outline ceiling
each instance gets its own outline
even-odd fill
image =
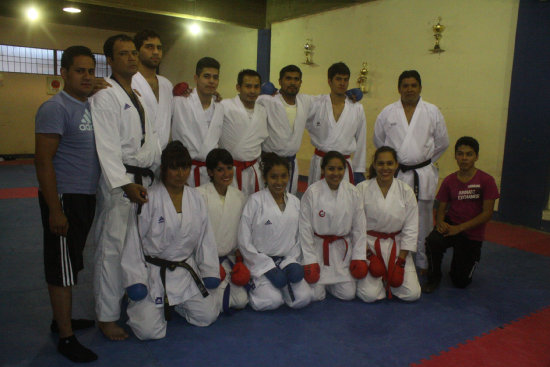
[[[364,2],[370,0],[153,0],[10,0],[0,0],[0,16],[15,17],[23,17],[23,9],[30,4],[35,5],[49,22],[55,23],[131,32],[136,32],[144,28],[153,29],[163,33],[181,27],[173,27],[181,24],[183,19],[232,24],[258,29],[267,28],[274,22]],[[60,10],[65,6],[72,3],[83,11],[79,14],[69,14]]]

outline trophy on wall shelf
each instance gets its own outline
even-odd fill
[[[359,76],[357,80],[358,87],[360,88],[361,92],[366,93],[367,93],[367,87],[366,85],[367,81],[368,67],[367,62],[363,62],[362,64],[362,68],[360,69]]]
[[[436,23],[432,28],[432,29],[434,33],[435,43],[433,49],[430,49],[431,52],[439,54],[445,51],[440,46],[440,41],[442,37],[442,33],[443,33],[446,27],[445,26],[441,24],[441,17],[438,17],[437,25]]]
[[[313,56],[313,51],[315,47],[312,43],[312,39],[306,39],[306,43],[304,45],[304,51],[306,59],[303,63],[303,64],[312,66],[315,65],[312,58]]]

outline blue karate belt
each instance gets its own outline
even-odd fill
[[[199,289],[203,297],[206,298],[209,294],[201,280],[197,274],[191,266],[187,264],[185,260],[177,261],[171,261],[153,257],[149,256],[145,256],[145,260],[149,263],[160,267],[160,273],[161,279],[164,289],[164,308],[165,318],[168,322],[171,318],[171,308],[169,304],[166,289],[166,270],[174,271],[177,267],[181,267],[185,269],[190,273],[192,277]]]
[[[229,304],[230,298],[230,282],[227,282],[227,285],[224,291],[222,299],[222,308],[224,313],[228,315],[232,314]],[[219,263],[222,264],[225,260],[229,263],[231,270],[234,266],[234,263],[227,257],[229,256],[221,256],[223,257],[219,257]]]
[[[280,265],[285,258],[286,257],[280,256],[271,256],[271,257],[275,264],[277,268],[281,269]],[[291,300],[293,303],[295,300],[295,298],[293,290],[291,286],[291,282],[287,279],[287,286]]]
[[[414,180],[414,184],[413,188],[416,198],[417,202],[418,201],[419,191],[419,178],[418,174],[415,170],[426,166],[427,166],[431,164],[431,159],[430,159],[415,165],[409,165],[399,164],[399,166],[395,173],[396,178],[400,170],[401,171],[406,172],[412,170],[413,172]]]

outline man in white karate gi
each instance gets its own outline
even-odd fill
[[[224,115],[224,110],[222,104],[217,102],[215,96],[219,82],[220,63],[211,57],[203,57],[197,63],[194,78],[196,86],[188,96],[174,96],[173,108],[172,139],[181,141],[188,150],[192,159],[191,173],[187,182],[190,187],[197,187],[210,182],[205,162],[207,154],[213,149],[218,147],[219,140],[222,133],[222,126]]]
[[[331,90],[330,94],[319,96],[313,104],[313,112],[308,118],[306,126],[311,138],[311,143],[316,149],[311,161],[308,180],[309,185],[321,179],[321,169],[320,164],[323,156],[329,151],[337,151],[343,154],[347,160],[347,173],[344,179],[352,183],[364,180],[364,174],[366,167],[366,119],[362,104],[356,103],[346,95],[349,83],[350,70],[344,63],[340,62],[332,65],[328,70],[328,83]],[[354,159],[349,160],[352,154]]]
[[[227,149],[234,158],[235,176],[232,185],[238,187],[245,195],[249,195],[263,188],[262,175],[259,166],[259,161],[261,153],[261,145],[268,136],[267,123],[267,115],[264,107],[255,103],[260,93],[261,77],[255,70],[246,69],[239,72],[236,88],[239,94],[231,99],[226,99],[221,102],[224,107],[224,117],[222,134],[220,140],[220,147]]]
[[[399,77],[398,84],[398,91],[401,96],[400,100],[385,107],[376,120],[374,132],[374,144],[377,148],[383,146],[390,146],[397,151],[400,166],[397,178],[407,182],[413,189],[418,200],[419,219],[418,246],[416,256],[416,264],[422,275],[428,267],[424,243],[433,226],[433,205],[439,177],[438,170],[433,163],[437,161],[448,147],[449,143],[445,121],[439,109],[434,105],[423,101],[420,95],[422,88],[420,74],[415,70],[404,71]]]
[[[128,337],[127,333],[115,323],[120,318],[120,304],[124,291],[122,284],[121,255],[125,239],[128,221],[135,221],[137,206],[147,202],[147,189],[154,177],[153,172],[160,162],[160,145],[151,121],[148,119],[139,96],[131,87],[132,78],[138,69],[138,52],[132,38],[122,33],[111,37],[104,43],[104,53],[112,70],[112,76],[104,79],[113,87],[100,90],[91,99],[91,107],[98,155],[102,171],[99,186],[98,209],[99,213],[96,230],[96,239],[97,247],[94,280],[94,290],[96,301],[96,312],[100,328],[107,338],[114,340],[122,340]]]
[[[296,194],[298,183],[298,166],[296,155],[300,148],[307,118],[311,110],[312,104],[314,97],[299,93],[302,82],[302,71],[295,65],[288,65],[280,70],[279,86],[280,85],[279,93],[274,95],[261,95],[256,102],[266,108],[267,122],[269,136],[262,145],[263,152],[273,152],[280,156],[286,157],[290,161],[291,175],[287,188],[291,194]]]
[[[139,53],[138,58],[138,72],[132,77],[132,88],[138,91],[142,98],[144,106],[152,125],[156,132],[159,140],[161,151],[167,145],[170,135],[170,129],[172,114],[172,84],[166,77],[156,74],[163,57],[163,47],[160,36],[155,32],[151,30],[142,30],[134,35],[134,42]]]

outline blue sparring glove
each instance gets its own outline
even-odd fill
[[[146,285],[142,284],[143,283],[138,283],[130,286],[126,288],[126,291],[129,298],[133,301],[139,301],[143,299],[147,296],[148,291]]]
[[[262,95],[266,94],[267,95],[274,95],[277,91],[277,89],[271,82],[267,81],[261,85],[261,89],[260,94]]]
[[[202,277],[204,285],[208,289],[214,289],[218,287],[221,281],[220,278],[210,277],[204,277],[203,279]]]
[[[363,92],[358,88],[354,88],[347,91],[346,90],[346,95],[355,102],[359,102],[363,97]]]
[[[287,278],[284,271],[276,267],[275,267],[264,274],[276,288],[281,288],[287,285]]]
[[[300,264],[296,263],[292,263],[288,265],[283,269],[285,273],[288,280],[292,283],[296,283],[300,281],[304,278],[304,272],[303,268]]]
[[[364,173],[360,172],[354,172],[353,176],[354,178],[354,184],[357,185],[362,182],[365,181],[365,177]]]

